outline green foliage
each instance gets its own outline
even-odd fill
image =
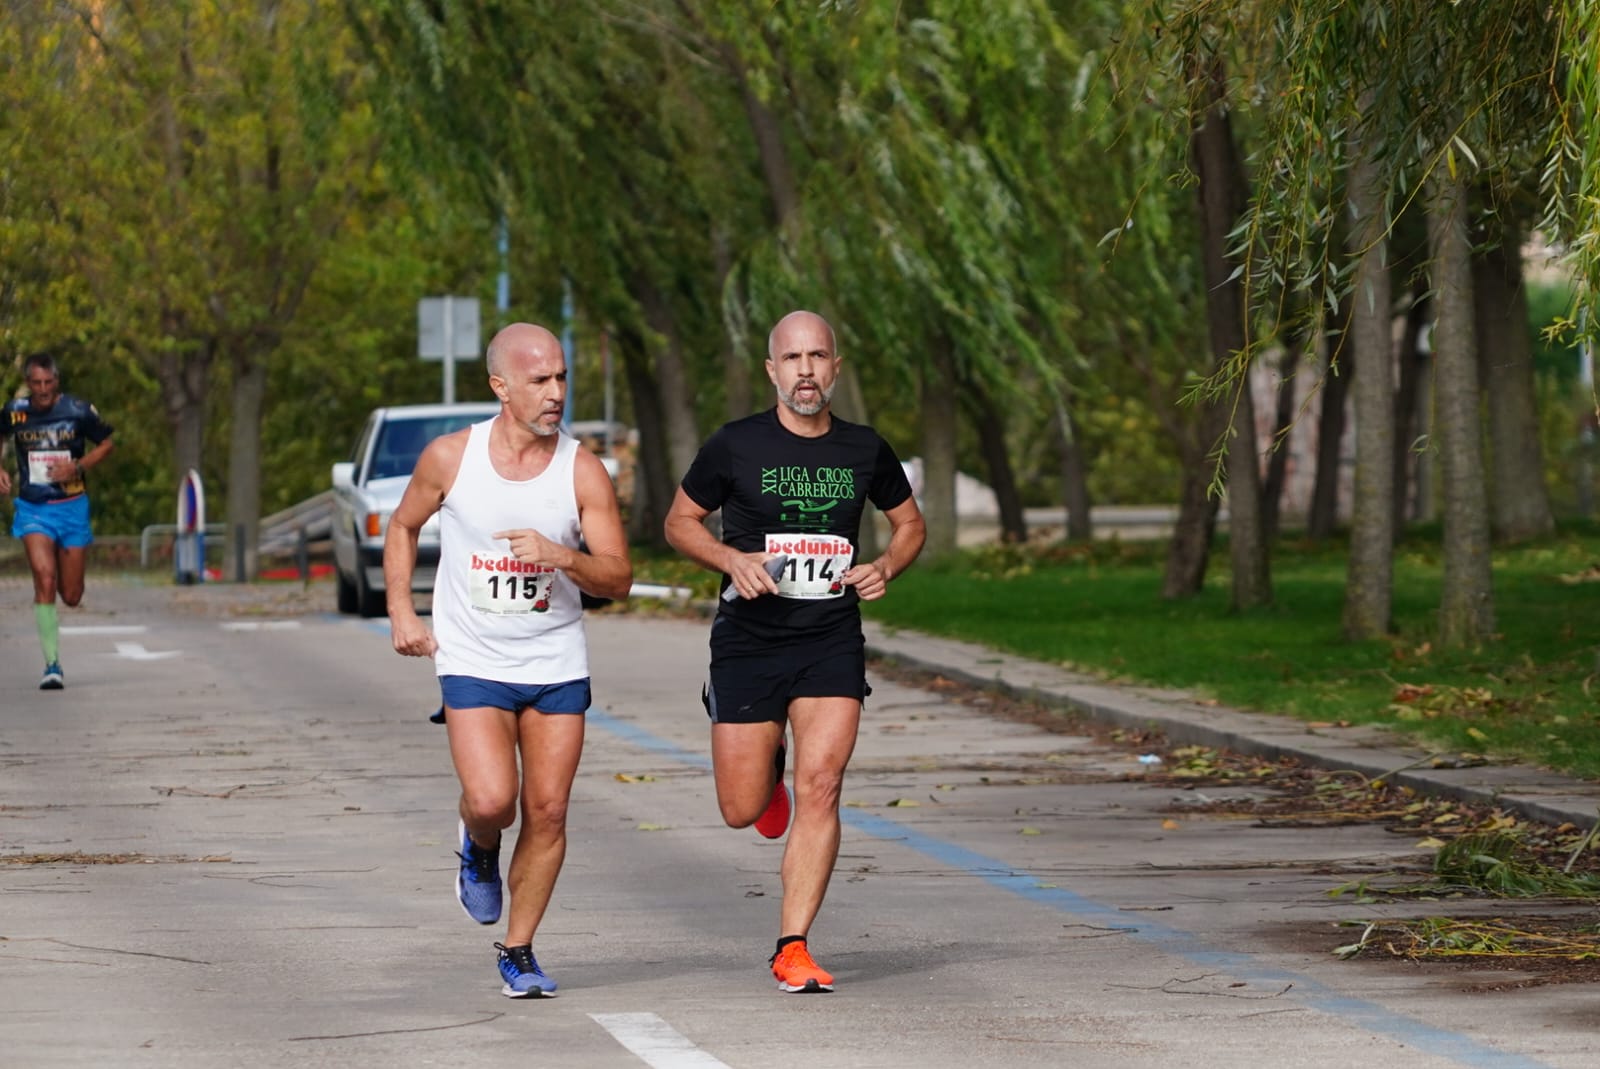
[[[247,10],[213,2],[158,4],[126,0],[92,19],[70,4],[31,7],[29,17],[0,21],[0,55],[7,71],[0,97],[0,274],[0,334],[7,356],[47,347],[61,352],[73,389],[95,401],[119,430],[113,460],[93,482],[98,529],[126,533],[171,518],[178,468],[194,464],[205,477],[213,518],[222,518],[230,474],[260,464],[262,510],[270,512],[326,487],[328,463],[344,454],[367,408],[385,401],[435,399],[438,365],[424,366],[414,358],[414,301],[431,288],[458,285],[465,261],[458,212],[436,203],[401,204],[397,172],[379,166],[373,103],[383,95],[335,7],[295,0]],[[268,390],[259,455],[230,457],[233,374],[261,363],[267,368]]]
[[[1571,376],[1545,372],[1535,380],[1540,442],[1545,470],[1545,484],[1549,491],[1553,510],[1560,516],[1582,516],[1585,502],[1592,513],[1600,499],[1600,442],[1592,434],[1586,437],[1584,429],[1594,410],[1593,398],[1578,386]],[[1586,499],[1583,483],[1588,482]]]
[[[1517,837],[1506,832],[1486,831],[1458,836],[1439,848],[1435,856],[1433,871],[1437,881],[1446,887],[1462,887],[1506,897],[1526,897],[1548,895],[1579,897],[1600,897],[1600,877],[1589,873],[1572,876],[1530,858]]]
[[[1150,405],[1132,397],[1107,394],[1079,408],[1077,415],[1079,431],[1092,458],[1089,481],[1092,497],[1099,503],[1134,503],[1174,500],[1179,482],[1178,464],[1163,436],[1160,421]]]
[[[1526,291],[1536,370],[1543,375],[1553,376],[1563,383],[1572,383],[1578,378],[1580,349],[1570,336],[1559,336],[1559,326],[1571,307],[1573,288],[1568,284],[1529,279]]]
[[[1430,166],[1476,169],[1497,208],[1527,216],[1535,189],[1577,269],[1579,300],[1593,290],[1595,73],[1580,58],[1600,2],[1358,5],[1313,0],[1221,10],[1209,0],[872,4],[606,0],[591,4],[285,0],[265,7],[121,0],[86,20],[82,4],[10,5],[0,40],[0,354],[60,348],[79,386],[124,429],[116,462],[97,483],[97,508],[111,530],[165,516],[178,462],[169,405],[203,406],[197,462],[220,501],[227,484],[232,359],[269,362],[261,457],[264,512],[318,490],[371,405],[437,397],[437,367],[414,358],[414,299],[427,293],[492,294],[495,224],[510,230],[514,317],[558,321],[564,279],[578,295],[579,405],[597,404],[596,342],[602,329],[633,331],[652,352],[679,341],[702,432],[724,415],[727,352],[758,374],[766,324],[799,304],[829,313],[883,430],[908,454],[920,431],[913,390],[935,342],[953,344],[964,384],[990,392],[1008,415],[1008,444],[1031,504],[1058,500],[1058,459],[1048,428],[1060,405],[1074,413],[1098,500],[1170,499],[1188,413],[1173,408],[1207,343],[1184,141],[1196,54],[1224,55],[1260,195],[1236,242],[1250,252],[1258,339],[1339,302],[1348,279],[1334,230],[1360,91],[1372,90],[1396,226]],[[981,471],[969,427],[953,428],[965,471]],[[481,367],[464,365],[457,392],[481,397]]]

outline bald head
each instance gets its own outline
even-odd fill
[[[547,328],[531,323],[513,323],[501,329],[490,342],[486,352],[486,366],[489,375],[504,378],[509,365],[509,358],[519,355],[563,355],[560,340]]]
[[[799,339],[825,337],[827,353],[837,356],[835,335],[831,327],[825,319],[816,313],[805,310],[796,310],[782,317],[769,334],[768,347],[768,359],[774,359],[781,352],[788,350]]]

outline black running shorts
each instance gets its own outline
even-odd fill
[[[785,722],[792,699],[810,697],[845,697],[863,701],[872,690],[866,681],[864,640],[859,628],[845,629],[838,634],[798,643],[754,644],[742,637],[718,634],[727,626],[712,626],[712,657],[708,681],[701,698],[713,723]]]

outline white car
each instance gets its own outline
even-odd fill
[[[488,419],[500,412],[499,402],[413,405],[379,408],[371,413],[348,461],[332,465],[332,481],[336,503],[332,531],[339,611],[373,618],[387,614],[383,569],[383,547],[389,516],[399,503],[423,448],[434,438]],[[435,514],[420,531],[413,591],[432,592],[439,555],[438,518]]]

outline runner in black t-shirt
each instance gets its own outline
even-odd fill
[[[8,401],[0,410],[0,446],[8,440],[15,446],[18,470],[18,497],[14,504],[12,535],[22,539],[33,577],[35,620],[46,665],[39,689],[54,690],[65,686],[59,659],[59,629],[56,605],[57,595],[69,608],[80,604],[84,591],[86,547],[92,540],[88,499],[83,476],[111,451],[113,427],[104,422],[92,404],[60,391],[59,373],[53,357],[38,353],[25,361],[25,375],[29,396]],[[0,465],[0,494],[11,492],[11,475]]]
[[[785,724],[793,727],[795,755],[793,825],[782,863],[783,896],[778,945],[770,963],[782,991],[832,991],[833,978],[811,959],[805,943],[826,891],[840,842],[839,806],[843,775],[853,749],[867,686],[858,600],[883,597],[887,582],[912,563],[925,541],[924,523],[899,459],[874,429],[833,417],[829,405],[839,367],[832,328],[816,314],[797,310],[781,319],[769,337],[767,368],[780,404],[770,410],[724,425],[702,447],[678,491],[664,526],[668,541],[691,560],[727,575],[718,615],[712,626],[710,678],[702,697],[712,721],[712,760],[721,815],[732,828],[753,825],[767,838],[779,838],[789,825],[790,799],[783,784]],[[892,528],[888,547],[874,562],[855,561],[860,527],[868,500],[884,512]],[[722,541],[712,536],[702,522],[714,510],[722,510]],[[782,558],[782,568],[771,576],[763,564]]]

